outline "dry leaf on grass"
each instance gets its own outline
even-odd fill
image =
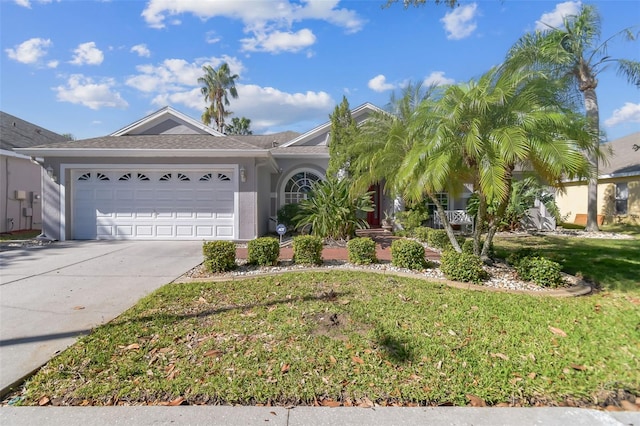
[[[500,353],[490,353],[490,356],[494,358],[499,358],[505,360],[509,360],[509,357],[507,355]]]
[[[481,398],[477,396],[471,394],[467,394],[466,396],[469,400],[472,407],[485,407],[486,405],[485,401]]]
[[[364,360],[357,356],[352,356],[352,361],[359,364],[364,364]]]
[[[553,333],[562,337],[567,337],[567,336],[566,332],[561,329],[551,326],[549,326],[549,330]]]

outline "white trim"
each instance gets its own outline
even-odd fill
[[[640,176],[640,172],[636,171],[631,171],[633,172],[615,173],[598,176],[598,181],[606,179],[613,179],[618,178],[631,177]],[[581,178],[577,179],[568,179],[562,181],[565,183],[582,183],[586,184],[588,180],[587,178]],[[600,183],[602,182],[597,182]]]
[[[59,170],[60,194],[60,241],[66,240],[66,212],[65,208],[66,204],[66,171],[69,170],[71,177],[73,171],[86,169],[92,171],[99,169],[114,171],[120,170],[124,171],[137,170],[161,170],[159,169],[186,170],[229,169],[233,171],[235,177],[234,204],[234,234],[232,240],[238,240],[240,215],[239,206],[240,181],[239,176],[239,164],[190,164],[186,165],[170,164],[120,164],[62,163]],[[73,198],[69,201],[73,204]],[[73,212],[73,206],[71,206],[71,212]],[[74,218],[70,218],[72,224]]]
[[[226,135],[196,120],[176,110],[170,106],[166,106],[112,133],[108,136],[120,136],[126,134],[135,129],[143,126],[165,115],[173,116],[214,136],[225,137]]]
[[[278,154],[274,153],[273,156],[276,158],[308,158],[306,159],[313,158],[330,158],[330,154],[328,153],[282,153]]]
[[[31,160],[31,156],[26,155],[22,154],[9,150],[0,149],[0,155],[15,158],[29,160]]]

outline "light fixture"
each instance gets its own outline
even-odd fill
[[[241,182],[246,182],[246,170],[244,166],[241,166],[239,170],[240,174],[240,178]]]
[[[51,165],[49,165],[46,169],[47,174],[51,180],[56,181],[56,178],[54,174],[54,171]]]

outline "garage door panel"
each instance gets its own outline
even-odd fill
[[[128,171],[72,171],[73,185],[72,213],[73,229],[73,238],[82,239],[183,239],[216,238],[231,239],[235,237],[235,200],[237,183],[233,181],[231,172],[210,172],[152,171],[135,169]],[[221,181],[221,176],[228,178]]]

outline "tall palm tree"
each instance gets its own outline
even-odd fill
[[[628,27],[601,42],[601,33],[600,16],[594,6],[583,4],[578,15],[566,16],[563,20],[563,28],[550,27],[546,30],[523,36],[509,53],[508,60],[514,67],[529,66],[547,70],[553,78],[564,79],[571,86],[582,94],[586,116],[593,133],[592,144],[597,147],[600,141],[599,112],[596,90],[598,83],[597,76],[611,64],[615,64],[620,75],[626,77],[628,81],[640,87],[640,62],[610,57],[607,53],[609,43],[614,39],[621,37],[632,41],[637,38]],[[592,173],[588,181],[588,206],[586,231],[598,231],[597,216],[597,193],[598,157],[592,149],[587,156],[592,168]]]
[[[235,85],[235,81],[239,76],[236,74],[231,75],[230,68],[225,61],[216,70],[209,65],[201,67],[205,73],[203,77],[198,78],[198,83],[201,84],[201,92],[204,96],[206,102],[210,104],[205,110],[202,116],[203,124],[210,125],[212,119],[215,121],[218,131],[224,133],[225,123],[225,118],[232,113],[224,108],[230,105],[228,95],[235,99],[239,97]]]
[[[399,180],[409,197],[416,199],[442,191],[459,191],[465,183],[472,182],[479,199],[479,210],[474,235],[474,251],[487,261],[490,244],[508,205],[516,168],[533,170],[547,182],[557,184],[563,175],[574,176],[586,174],[587,164],[581,151],[589,145],[580,141],[585,139],[586,125],[558,95],[556,84],[539,73],[494,68],[475,81],[448,87],[436,102],[421,104],[412,120],[410,131],[416,141],[399,169]],[[455,239],[442,209],[437,209],[453,244]],[[487,236],[481,249],[480,238],[486,222]]]

